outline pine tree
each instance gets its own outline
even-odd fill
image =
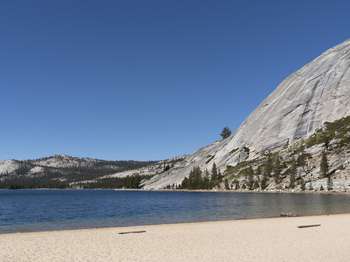
[[[185,177],[181,184],[180,188],[183,189],[187,189],[189,186],[189,178]]]
[[[222,139],[225,139],[229,137],[229,135],[230,137],[232,133],[231,131],[228,127],[224,127],[221,133],[220,132],[220,137],[221,135]]]
[[[273,169],[273,163],[272,159],[271,154],[269,154],[266,159],[264,164],[262,177],[261,184],[261,189],[264,190],[267,188],[269,180],[270,177]]]
[[[328,175],[327,182],[327,189],[328,191],[332,191],[333,189],[333,182],[331,176],[332,175]]]
[[[191,171],[188,178],[186,177],[183,181],[181,185],[181,188],[184,189],[200,189],[202,185],[202,175],[201,177],[202,172],[200,168],[198,167],[194,167]]]
[[[217,185],[219,182],[219,176],[217,167],[214,161],[211,172],[211,182],[213,187]]]
[[[193,168],[192,177],[190,176],[192,179],[191,183],[192,183],[191,189],[201,189],[202,179],[202,172],[200,168],[199,167],[195,167]]]
[[[225,179],[224,182],[225,188],[226,190],[230,190],[230,186],[228,180],[229,179]]]
[[[223,178],[223,176],[220,170],[218,168],[218,181],[221,182]]]
[[[234,189],[236,190],[240,189],[239,181],[236,179],[233,180]]]
[[[202,189],[211,189],[211,186],[209,177],[205,176],[202,180],[201,190]]]
[[[322,154],[320,166],[320,175],[323,179],[324,178],[328,177],[328,170],[329,168],[327,156],[324,150],[322,153]]]

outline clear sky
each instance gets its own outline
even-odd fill
[[[161,159],[184,153],[190,153],[198,148],[214,141],[223,127],[228,126],[234,130],[265,97],[288,75],[327,49],[350,37],[350,1],[296,1],[258,0],[254,1],[196,0],[132,0],[122,1],[86,0],[32,1],[5,0],[0,2],[0,159],[18,159],[35,158],[57,153],[111,159]]]

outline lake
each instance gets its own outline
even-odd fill
[[[206,221],[252,218],[277,217],[283,212],[289,212],[300,215],[311,215],[345,213],[350,213],[350,195],[266,193],[208,192],[155,192],[100,190],[0,190],[0,233],[30,231],[53,230],[100,227],[121,226]]]

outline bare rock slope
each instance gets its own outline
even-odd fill
[[[211,167],[214,161],[222,171],[228,166],[234,166],[241,161],[255,158],[264,151],[287,146],[299,139],[308,137],[318,129],[322,127],[324,123],[333,121],[349,115],[350,111],[350,39],[341,44],[326,51],[317,58],[286,78],[260,105],[241,125],[237,132],[230,137],[222,141],[218,141],[199,150],[186,158],[168,171],[155,176],[144,184],[144,189],[154,189],[163,188],[170,184],[179,184],[195,165],[203,169]]]

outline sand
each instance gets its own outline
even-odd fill
[[[166,262],[177,261],[238,261],[242,262],[263,261],[274,262],[293,261],[304,262],[311,261],[324,262],[341,261],[348,262],[350,258],[350,215],[333,215],[331,216],[323,216],[245,220],[146,226],[119,228],[111,228],[25,233],[4,234],[0,235],[0,262],[9,262],[33,261],[37,262],[76,261],[92,262],[105,261],[123,261],[127,262],[138,261]],[[298,225],[321,224],[321,227],[298,229]],[[125,234],[121,235],[120,232],[145,230],[145,233]]]

